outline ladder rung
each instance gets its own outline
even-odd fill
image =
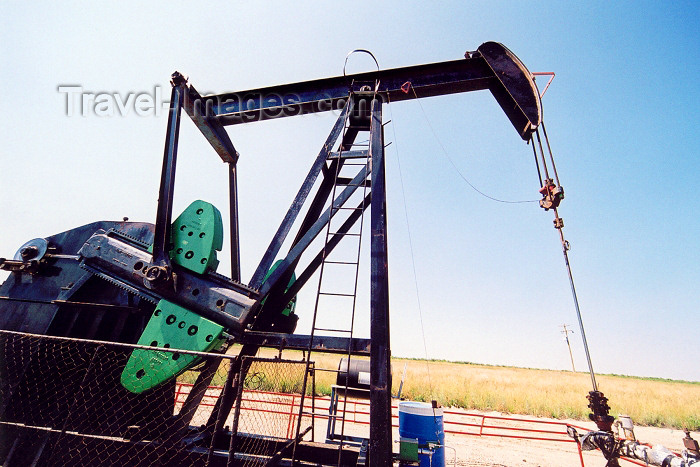
[[[330,332],[353,333],[352,332],[354,331],[350,330],[334,329],[324,328],[320,328],[316,327],[318,328],[314,328],[314,330]]]
[[[354,211],[363,210],[362,208],[354,207],[333,207],[334,210],[349,210]]]
[[[368,179],[363,183],[358,184],[354,183],[350,183],[354,180],[348,177],[339,177],[335,179],[338,186],[357,187],[363,187],[371,188],[371,183]]]
[[[356,151],[348,150],[350,151],[331,152],[327,159],[347,159],[368,158],[368,150],[362,150]]]
[[[356,262],[352,262],[336,261],[331,261],[327,260],[323,262],[327,264],[333,264],[352,265],[357,265],[360,263]]]
[[[323,292],[319,292],[320,295],[338,296],[351,297],[355,297],[355,294],[339,293]]]
[[[356,233],[349,233],[335,232],[331,232],[330,231],[329,236],[334,236],[336,235],[341,236],[356,236],[358,237],[362,234]]]

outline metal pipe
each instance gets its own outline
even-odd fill
[[[184,88],[186,80],[180,74],[174,74],[172,80],[173,84],[167,130],[159,194],[153,243],[153,264],[167,268],[169,273],[170,261],[168,250],[170,235],[175,177],[180,123]]]
[[[549,180],[550,178],[548,167],[546,162],[545,155],[541,141],[541,139],[539,133],[539,129],[537,129],[535,133],[536,133],[538,145],[540,150],[540,153],[542,161],[542,165],[544,169],[546,179]]]
[[[551,148],[548,138],[545,125],[544,126],[544,122],[542,122],[541,125],[542,127],[545,140],[552,165],[553,171],[554,173],[557,186],[561,186],[559,179],[555,163],[553,158],[553,154]],[[539,135],[538,133],[538,137],[539,139]]]
[[[568,244],[565,239],[563,233],[562,228],[558,227],[557,229],[559,233],[564,257],[572,294],[580,331],[592,383],[593,391],[598,391],[597,384],[590,355],[579,305],[576,292],[572,273],[568,256]],[[559,219],[558,210],[554,207],[555,219]]]
[[[237,182],[237,174],[236,163],[229,163],[229,171],[230,223],[231,267],[231,278],[236,281],[241,282],[240,263],[240,249],[239,230],[238,207]]]

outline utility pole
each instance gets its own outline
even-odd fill
[[[570,333],[574,333],[574,331],[566,328],[569,326],[565,324],[561,326],[564,328],[561,332],[565,336],[565,340],[567,344],[569,352],[572,365],[572,370],[573,372],[577,371],[575,369],[573,357],[570,344],[568,337],[569,332]]]

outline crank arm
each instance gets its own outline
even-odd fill
[[[170,282],[158,285],[149,273],[156,267],[151,254],[117,232],[99,230],[87,240],[78,253],[81,259],[81,266],[101,277],[125,288],[150,301],[166,300],[175,303],[225,327],[230,332],[235,334],[243,332],[253,315],[252,311],[258,300],[258,292],[246,286],[229,280],[219,275],[200,275],[173,265],[176,287]]]

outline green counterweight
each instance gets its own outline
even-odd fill
[[[223,240],[223,225],[221,215],[218,209],[209,203],[200,200],[192,202],[173,223],[171,236],[173,247],[170,253],[172,261],[194,272],[201,274],[210,271],[215,271],[219,263],[216,252],[222,250]]]
[[[221,250],[223,242],[223,225],[221,215],[217,208],[209,203],[199,200],[190,204],[172,225],[170,257],[173,263],[199,274],[215,271],[219,263],[216,252]],[[138,341],[138,345],[205,352],[218,348],[223,341],[223,327],[176,304],[162,299],[158,304]],[[136,349],[132,353],[121,375],[121,384],[131,392],[140,393],[157,386],[183,372],[195,364],[200,358],[196,355],[158,350]]]
[[[223,327],[166,300],[161,300],[155,310],[137,344],[157,347],[206,352],[218,347],[222,341]],[[121,384],[132,393],[140,393],[157,386],[178,375],[197,362],[201,358],[195,355],[159,350],[134,349],[121,376]]]

